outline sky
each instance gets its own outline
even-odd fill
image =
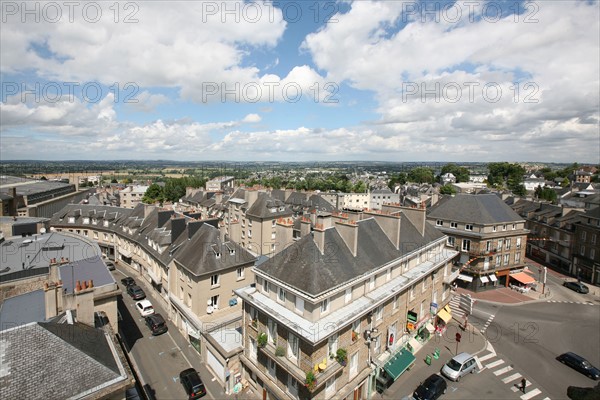
[[[5,160],[131,160],[154,159],[186,161],[222,160],[239,161],[512,161],[600,163],[600,14],[598,1],[331,1],[232,1],[24,2],[3,0],[0,30],[0,159]]]

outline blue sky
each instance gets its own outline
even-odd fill
[[[454,161],[535,161],[600,163],[599,93],[600,89],[598,1],[482,1],[456,2],[446,1],[331,1],[225,2],[219,1],[87,2],[69,10],[62,2],[35,2],[27,13],[19,2],[2,2],[0,158],[6,159],[138,159],[280,161],[378,160],[393,161],[445,160]]]

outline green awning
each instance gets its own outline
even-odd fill
[[[403,349],[397,353],[385,364],[384,369],[391,378],[395,380],[411,366],[415,362],[415,357],[409,350]]]

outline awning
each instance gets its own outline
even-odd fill
[[[131,258],[132,256],[131,252],[121,248],[119,249],[119,253],[123,256],[127,258]]]
[[[413,337],[411,337],[408,342],[408,343],[412,349],[415,349],[420,347],[420,343]]]
[[[147,269],[148,274],[152,281],[154,281],[155,284],[161,284],[161,281],[159,277],[154,273],[152,269],[148,268],[150,269]]]
[[[434,327],[431,323],[427,323],[425,327],[429,332],[429,333],[433,333],[435,332],[435,328]]]
[[[438,312],[437,316],[442,319],[445,323],[448,323],[452,318],[451,314],[449,313],[444,309],[443,309]]]
[[[416,358],[412,353],[407,350],[401,350],[395,355],[385,364],[384,369],[391,378],[395,380],[403,373],[414,363]]]
[[[510,277],[511,279],[515,279],[523,284],[530,284],[535,282],[535,279],[523,272],[520,272],[515,274],[511,274]]]
[[[479,276],[479,280],[480,279],[482,283],[488,283],[489,281],[488,277],[486,276]]]
[[[491,282],[493,282],[497,281],[497,276],[496,278],[495,274],[491,274],[493,275],[489,275],[488,278],[489,278]]]
[[[472,276],[460,274],[457,277],[457,278],[467,282],[472,282],[473,278]]]

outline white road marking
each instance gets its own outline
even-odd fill
[[[528,400],[535,396],[536,396],[542,392],[538,389],[536,388],[531,391],[526,393],[526,394],[521,395],[520,398],[523,400]]]
[[[503,383],[507,384],[508,383],[517,379],[521,378],[523,376],[519,373],[516,373],[512,375],[502,379]]]
[[[488,354],[484,355],[486,356],[479,357],[479,360],[483,362],[484,361],[491,358],[495,357],[497,355],[494,353],[490,353]]]
[[[507,366],[507,367],[502,368],[494,372],[494,375],[498,376],[506,373],[512,370],[513,368],[511,366]]]
[[[520,391],[521,389],[521,384],[519,381],[519,383],[512,386],[511,389],[514,392]],[[526,388],[530,386],[531,384],[532,383],[527,380],[526,381]]]
[[[500,359],[484,366],[489,369],[490,369],[495,367],[504,363],[504,360]]]

